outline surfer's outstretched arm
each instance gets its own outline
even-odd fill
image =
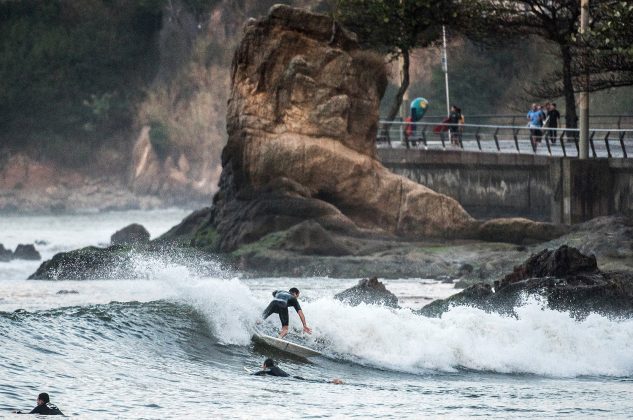
[[[312,330],[308,326],[306,322],[305,317],[302,311],[303,310],[297,310],[297,312],[303,325],[303,331],[309,334],[311,334]]]

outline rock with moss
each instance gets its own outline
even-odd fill
[[[568,311],[576,316],[583,317],[592,312],[612,315],[627,316],[633,315],[633,275],[629,272],[603,272],[598,269],[595,257],[585,255],[576,249],[566,246],[562,246],[555,250],[546,249],[532,256],[500,280],[494,282],[494,287],[485,283],[476,284],[446,299],[435,301],[421,309],[419,313],[429,316],[440,316],[452,306],[472,306],[488,311],[514,314],[514,309],[532,295],[538,296],[548,308],[564,311]]]

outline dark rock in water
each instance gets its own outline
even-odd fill
[[[439,316],[443,313],[449,310],[450,306],[473,306],[487,309],[487,300],[493,292],[492,288],[489,284],[479,283],[466,288],[461,292],[460,292],[445,299],[439,299],[434,301],[420,309],[418,312],[427,316]]]
[[[474,268],[471,264],[465,263],[459,267],[458,276],[462,277],[462,276],[471,274],[473,272]]]
[[[13,257],[13,253],[11,250],[5,249],[3,244],[0,244],[0,262],[6,262],[10,261]]]
[[[451,276],[445,275],[437,277],[437,280],[444,284],[452,284],[454,279]]]
[[[140,224],[131,224],[114,233],[111,237],[111,245],[129,245],[144,244],[149,242],[150,236],[149,232]]]
[[[35,249],[34,245],[30,244],[19,244],[13,254],[13,259],[36,260],[41,260],[41,256],[39,252]]]
[[[59,290],[56,294],[60,295],[71,294],[79,294],[79,292],[75,290],[69,290],[61,289],[63,290]]]
[[[589,256],[583,255],[576,249],[564,245],[554,251],[550,251],[546,249],[537,254],[532,256],[523,264],[517,267],[500,282],[500,289],[512,283],[534,277],[552,277],[563,278],[583,273],[595,273],[598,269],[596,260],[594,255]]]
[[[486,310],[512,314],[516,306],[521,304],[524,298],[530,295],[541,296],[548,307],[557,310],[569,311],[577,316],[584,316],[592,312],[628,316],[633,315],[633,274],[622,272],[602,272],[598,270],[595,257],[584,255],[574,248],[562,246],[555,251],[545,250],[532,256],[500,281],[495,281],[494,291],[490,284],[481,283],[473,285],[446,299],[435,301],[421,309],[419,313],[429,316],[440,316],[452,306],[472,306]]]
[[[36,272],[29,277],[29,279],[48,280],[68,280],[127,278],[138,277],[134,272],[130,254],[128,247],[118,245],[107,248],[89,247],[57,254],[53,258],[42,263]]]
[[[379,281],[376,277],[370,277],[372,278],[360,280],[358,284],[335,295],[334,297],[339,300],[347,303],[353,306],[357,306],[361,303],[383,305],[396,308],[399,307],[397,297],[386,288],[383,283]]]

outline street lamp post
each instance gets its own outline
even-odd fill
[[[447,55],[447,51],[446,32],[444,24],[442,27],[443,39],[442,55],[441,59],[442,67],[445,77],[445,84],[446,104],[446,108],[447,114],[445,115],[450,115],[450,108],[449,91],[448,70]],[[451,140],[451,133],[449,129],[448,133],[449,137],[449,143]]]
[[[585,47],[582,52],[583,56],[583,63],[585,74],[583,73],[581,91],[579,97],[579,109],[580,113],[579,118],[580,125],[579,154],[579,159],[588,159],[589,119],[589,94],[588,90],[589,86],[589,76],[587,68],[587,52]],[[580,26],[580,33],[583,39],[587,32],[589,20],[589,0],[580,0],[581,7]]]

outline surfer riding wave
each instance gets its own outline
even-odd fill
[[[279,334],[279,338],[285,337],[288,333],[289,318],[288,307],[293,305],[303,325],[303,331],[311,335],[312,330],[308,327],[302,310],[298,300],[300,293],[298,289],[293,287],[287,291],[274,291],[273,296],[274,298],[262,314],[262,318],[265,319],[269,317],[272,313],[278,313],[282,327]]]

